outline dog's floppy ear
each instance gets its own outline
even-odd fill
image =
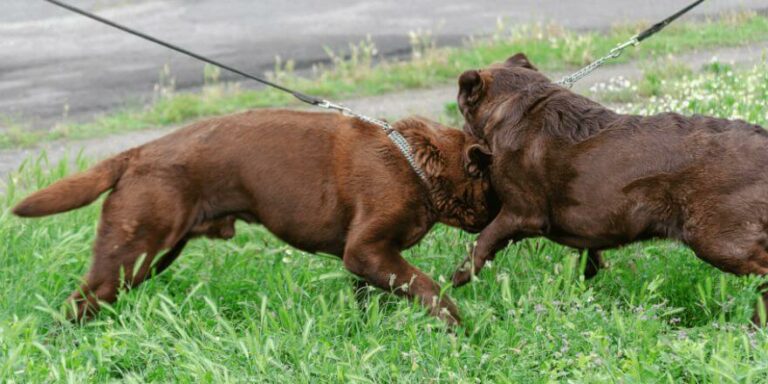
[[[441,175],[444,169],[444,160],[440,151],[436,145],[432,141],[430,134],[432,132],[419,132],[410,139],[412,152],[414,159],[420,168],[425,172],[428,177],[436,177]]]
[[[537,71],[539,70],[530,62],[525,54],[521,53],[518,53],[508,58],[505,62],[505,65],[511,67],[521,67]]]
[[[466,70],[459,78],[459,85],[458,104],[462,113],[466,113],[474,107],[479,102],[486,90],[486,85],[484,80],[479,71],[475,70]]]
[[[490,149],[485,145],[477,143],[472,143],[464,149],[464,166],[467,173],[470,177],[477,178],[481,177],[483,173],[491,163],[492,158]]]

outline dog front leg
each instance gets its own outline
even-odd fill
[[[454,287],[460,287],[469,282],[474,275],[478,274],[487,262],[493,260],[497,252],[504,248],[511,241],[517,241],[523,238],[535,235],[543,234],[544,220],[538,219],[522,219],[518,216],[502,211],[479,235],[467,258],[461,263],[454,273],[452,280]]]
[[[343,258],[345,267],[354,274],[364,279],[367,283],[400,296],[416,299],[429,310],[430,314],[439,318],[451,326],[459,324],[460,320],[457,307],[449,298],[441,295],[440,286],[427,275],[407,262],[400,254],[399,250],[390,243],[381,241],[377,243],[359,244],[351,243],[346,247]]]

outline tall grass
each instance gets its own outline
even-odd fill
[[[476,284],[453,292],[465,318],[467,334],[450,335],[419,307],[383,294],[374,294],[365,310],[358,308],[351,289],[351,279],[338,261],[293,251],[258,227],[238,226],[239,235],[230,242],[197,241],[167,273],[128,293],[91,323],[77,327],[61,321],[58,305],[71,290],[86,267],[98,207],[90,207],[77,212],[31,222],[10,218],[5,209],[0,232],[3,242],[0,329],[0,380],[8,382],[70,381],[283,382],[529,382],[573,380],[583,382],[671,380],[704,381],[716,379],[760,382],[766,378],[767,339],[762,330],[752,331],[748,325],[757,279],[729,277],[703,264],[682,246],[662,242],[639,245],[607,254],[613,265],[589,283],[579,280],[579,254],[545,241],[528,241],[507,250]],[[408,255],[411,260],[434,276],[448,276],[470,237],[440,227]],[[22,176],[38,185],[63,174],[32,168]]]

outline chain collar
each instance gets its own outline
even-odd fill
[[[392,141],[405,158],[413,170],[426,185],[429,186],[429,181],[426,175],[416,162],[409,144],[403,135],[397,131],[387,122],[364,115],[354,112],[348,107],[325,100],[317,104],[317,106],[328,109],[338,111],[345,115],[354,117],[362,121],[378,126],[386,133],[388,138]]]

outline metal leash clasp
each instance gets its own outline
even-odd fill
[[[327,100],[324,99],[317,103],[316,106],[327,109],[331,110],[335,110],[340,112],[345,115],[349,115],[351,114],[351,110],[349,108],[342,105],[333,103]]]
[[[375,125],[381,127],[388,135],[394,130],[387,122],[364,115],[357,113],[353,111],[348,107],[344,106],[340,104],[333,103],[327,100],[323,100],[319,103],[315,105],[326,109],[338,111],[344,115],[354,117],[358,119]]]
[[[616,58],[620,57],[625,49],[631,46],[635,46],[639,44],[638,35],[635,35],[630,39],[614,48],[610,51],[608,55],[612,58]]]

